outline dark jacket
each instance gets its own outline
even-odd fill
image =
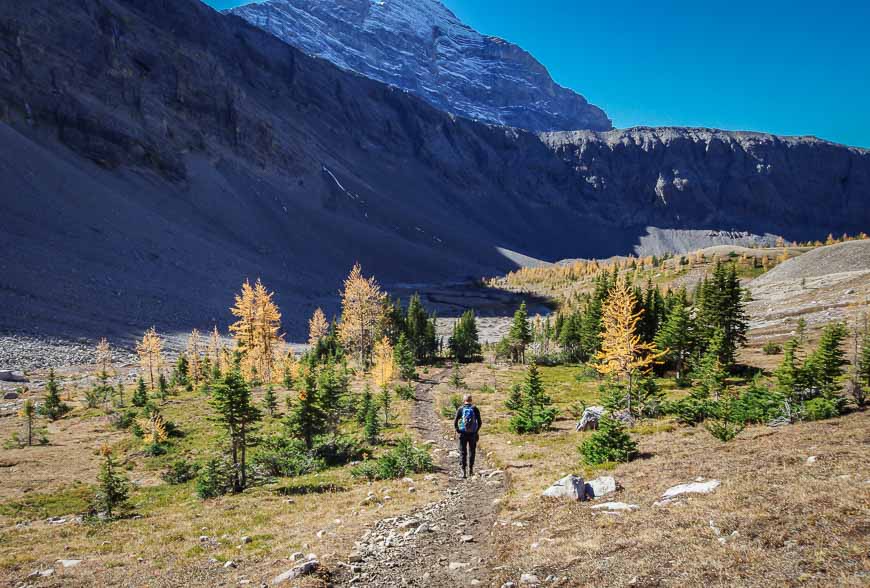
[[[457,410],[454,420],[454,428],[457,433],[462,433],[459,428],[458,425],[462,417],[463,410],[466,405],[461,405]],[[478,433],[482,427],[483,423],[478,407],[472,405],[474,412],[476,418],[478,422]]]

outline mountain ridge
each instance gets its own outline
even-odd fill
[[[554,82],[547,69],[526,50],[501,38],[481,34],[458,19],[452,11],[437,0],[396,0],[374,2],[370,0],[270,0],[241,6],[223,12],[241,17],[308,54],[326,59],[339,67],[411,92],[442,110],[484,122],[536,131],[574,129],[609,130],[613,125],[601,109],[590,104],[579,94]]]

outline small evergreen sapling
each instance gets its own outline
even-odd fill
[[[276,409],[278,404],[274,389],[272,385],[268,385],[263,399],[264,407],[270,417],[274,417]]]
[[[140,377],[137,382],[137,386],[135,390],[132,398],[132,402],[133,406],[140,407],[144,407],[148,402],[148,396],[146,386],[144,379]]]
[[[129,482],[124,476],[116,471],[116,465],[112,456],[111,449],[105,445],[101,450],[104,459],[98,479],[99,485],[93,504],[93,509],[98,513],[104,513],[107,519],[114,518],[128,509],[129,487]]]
[[[512,432],[520,434],[537,433],[549,429],[557,414],[557,409],[553,407],[551,399],[545,392],[536,363],[533,361],[529,366],[523,388],[523,394],[520,406],[509,422],[509,427]]]
[[[43,402],[39,408],[40,414],[52,421],[59,419],[70,410],[69,406],[62,402],[60,394],[60,389],[53,369],[51,369],[46,384],[46,394]]]
[[[591,466],[600,465],[606,463],[619,463],[631,461],[637,454],[637,445],[625,429],[624,425],[618,420],[611,417],[609,413],[605,413],[599,421],[598,429],[591,436],[584,440],[579,449],[585,463]]]

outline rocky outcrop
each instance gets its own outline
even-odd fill
[[[413,93],[442,110],[480,121],[536,131],[578,129],[609,130],[613,125],[602,110],[590,104],[580,95],[555,83],[543,65],[521,48],[503,39],[482,35],[462,22],[438,0],[391,0],[385,3],[366,0],[272,0],[246,5],[226,11],[239,16],[309,54],[326,59],[340,67]]]
[[[598,204],[599,211],[607,217],[623,224],[641,223],[654,227],[674,229],[718,229],[737,231],[736,243],[760,241],[740,232],[795,234],[817,232],[835,224],[855,233],[866,227],[870,194],[870,151],[838,145],[812,137],[782,137],[763,133],[731,132],[709,129],[639,127],[602,133],[568,132],[542,134],[542,140],[575,172],[575,181],[582,184],[584,193]],[[716,245],[721,231],[716,234],[706,245]]]

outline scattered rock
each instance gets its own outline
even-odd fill
[[[26,382],[28,381],[23,372],[10,370],[0,370],[0,381],[13,382]]]
[[[57,560],[56,564],[60,564],[64,568],[70,568],[79,566],[82,562],[82,560],[68,559],[60,559],[62,560]]]
[[[540,584],[540,579],[535,575],[530,573],[526,573],[521,575],[520,582],[521,584],[525,584],[530,585]]]
[[[449,571],[454,571],[466,568],[470,565],[468,563],[456,562],[450,562],[448,566]]]
[[[247,536],[243,536],[242,538],[241,536],[241,543],[244,544],[250,544],[252,541],[251,537]]]
[[[516,588],[516,584],[514,582],[510,581],[506,582],[500,587],[503,588]]]
[[[460,538],[460,542],[465,543],[469,543],[474,541],[474,537],[471,535],[462,535]]]
[[[15,392],[6,392],[3,397],[4,400],[17,400],[19,397],[19,393]]]
[[[638,505],[621,502],[608,502],[600,504],[590,507],[594,510],[624,511],[629,511],[638,509],[640,507]]]
[[[310,560],[279,575],[272,579],[271,584],[274,585],[280,585],[300,577],[310,574],[319,568],[319,563],[315,558],[314,560]]]
[[[597,430],[599,421],[605,410],[603,406],[590,406],[585,409],[579,421],[576,426],[577,431]]]
[[[237,564],[233,561],[229,560],[224,563],[223,567],[226,569],[236,568]]]
[[[617,489],[617,484],[615,478],[611,476],[602,476],[585,484],[586,493],[586,497],[590,499],[598,498],[604,496],[614,493]]]
[[[199,541],[202,543],[207,542],[210,540],[209,536],[208,536],[203,535],[199,537]]]
[[[694,482],[675,486],[668,489],[662,496],[662,500],[669,500],[681,495],[693,493],[707,494],[712,492],[720,486],[721,482],[718,480],[709,480],[705,482]]]
[[[543,493],[543,497],[560,498],[568,498],[580,501],[584,499],[586,492],[584,481],[580,476],[569,475],[556,482]]]
[[[295,552],[291,554],[290,559],[292,562],[298,561],[304,558],[304,554],[301,552]]]
[[[818,459],[818,457],[816,456],[811,456],[807,458],[806,463],[809,464],[815,464]]]

